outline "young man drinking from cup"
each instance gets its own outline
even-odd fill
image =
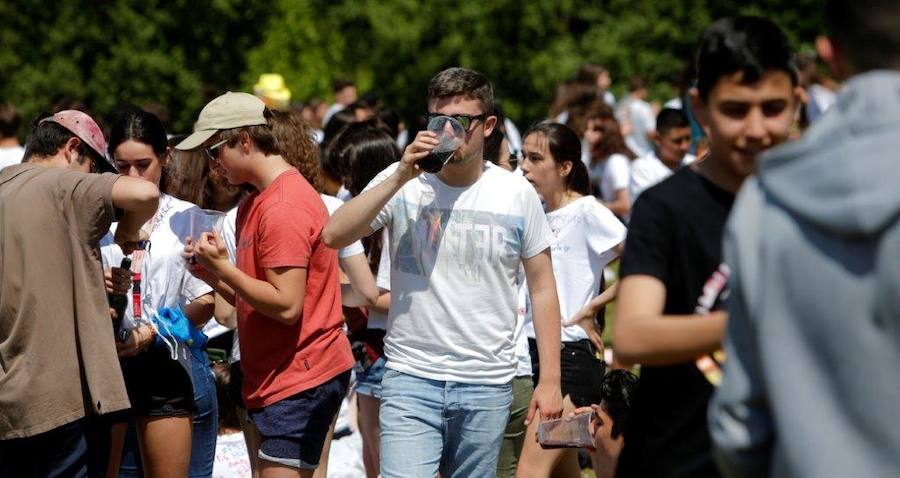
[[[517,272],[523,264],[532,296],[539,350],[547,358],[527,416],[532,421],[538,409],[542,418],[558,418],[562,410],[559,369],[559,309],[549,250],[550,231],[535,190],[521,178],[483,160],[484,138],[494,129],[497,118],[487,113],[493,110],[493,89],[487,78],[475,71],[452,67],[437,74],[428,86],[428,115],[449,117],[463,128],[466,140],[437,173],[424,173],[417,163],[430,156],[439,142],[435,132],[421,131],[406,149],[401,160],[378,175],[361,194],[337,210],[322,236],[329,247],[340,247],[387,226],[390,235],[392,299],[385,343],[388,370],[384,376],[381,409],[381,477],[434,477],[493,476],[512,398],[512,382],[516,369],[514,333],[517,315]]]

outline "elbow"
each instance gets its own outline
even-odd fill
[[[324,244],[328,247],[334,249],[339,249],[346,246],[334,232],[331,224],[329,223],[322,232],[321,237]]]
[[[639,343],[628,328],[616,323],[617,326],[614,331],[613,336],[613,345],[615,357],[618,362],[630,366],[641,362],[642,356],[642,351]]]
[[[147,181],[142,181],[135,185],[135,195],[138,203],[141,204],[142,208],[155,211],[157,209],[160,196],[160,192],[157,186],[151,182]]]
[[[303,303],[301,300],[299,303],[283,308],[278,312],[277,317],[278,321],[288,325],[293,325],[299,322],[302,314],[303,307]]]

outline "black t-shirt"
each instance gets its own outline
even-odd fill
[[[659,184],[643,192],[634,205],[621,266],[621,276],[636,275],[650,275],[662,281],[666,288],[665,315],[693,314],[705,283],[722,262],[722,232],[735,196],[720,188],[687,166]],[[693,362],[669,366],[644,366],[625,433],[625,446],[619,462],[617,477],[696,477],[719,476],[711,455],[711,442],[707,426],[706,411],[713,388]]]

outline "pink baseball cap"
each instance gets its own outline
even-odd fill
[[[41,120],[39,124],[46,122],[53,122],[58,124],[69,130],[98,154],[102,159],[97,166],[104,172],[117,172],[117,170],[107,156],[107,142],[98,124],[88,115],[82,111],[74,110],[64,110]]]

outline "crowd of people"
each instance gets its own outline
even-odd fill
[[[583,467],[602,477],[892,476],[900,472],[899,381],[889,378],[900,353],[897,319],[900,315],[900,170],[894,156],[900,112],[900,6],[886,0],[831,0],[826,7],[831,36],[817,39],[818,55],[845,84],[839,87],[808,57],[796,55],[782,29],[763,17],[733,17],[712,22],[697,47],[694,84],[663,105],[649,103],[647,82],[634,77],[619,101],[610,91],[614,71],[589,63],[559,88],[546,118],[521,132],[502,112],[489,77],[468,68],[439,70],[423,89],[426,114],[406,125],[371,93],[360,98],[352,81],[335,82],[333,102],[290,103],[290,92],[278,74],[264,74],[251,92],[225,92],[202,108],[189,135],[168,130],[161,115],[125,103],[101,126],[84,105],[65,104],[33,121],[23,146],[17,142],[22,119],[9,103],[0,111],[0,477],[218,476],[326,477],[331,446],[343,433],[338,412],[352,402],[355,429],[361,439],[360,477],[581,477]],[[605,342],[606,312],[615,304],[615,327]]]

